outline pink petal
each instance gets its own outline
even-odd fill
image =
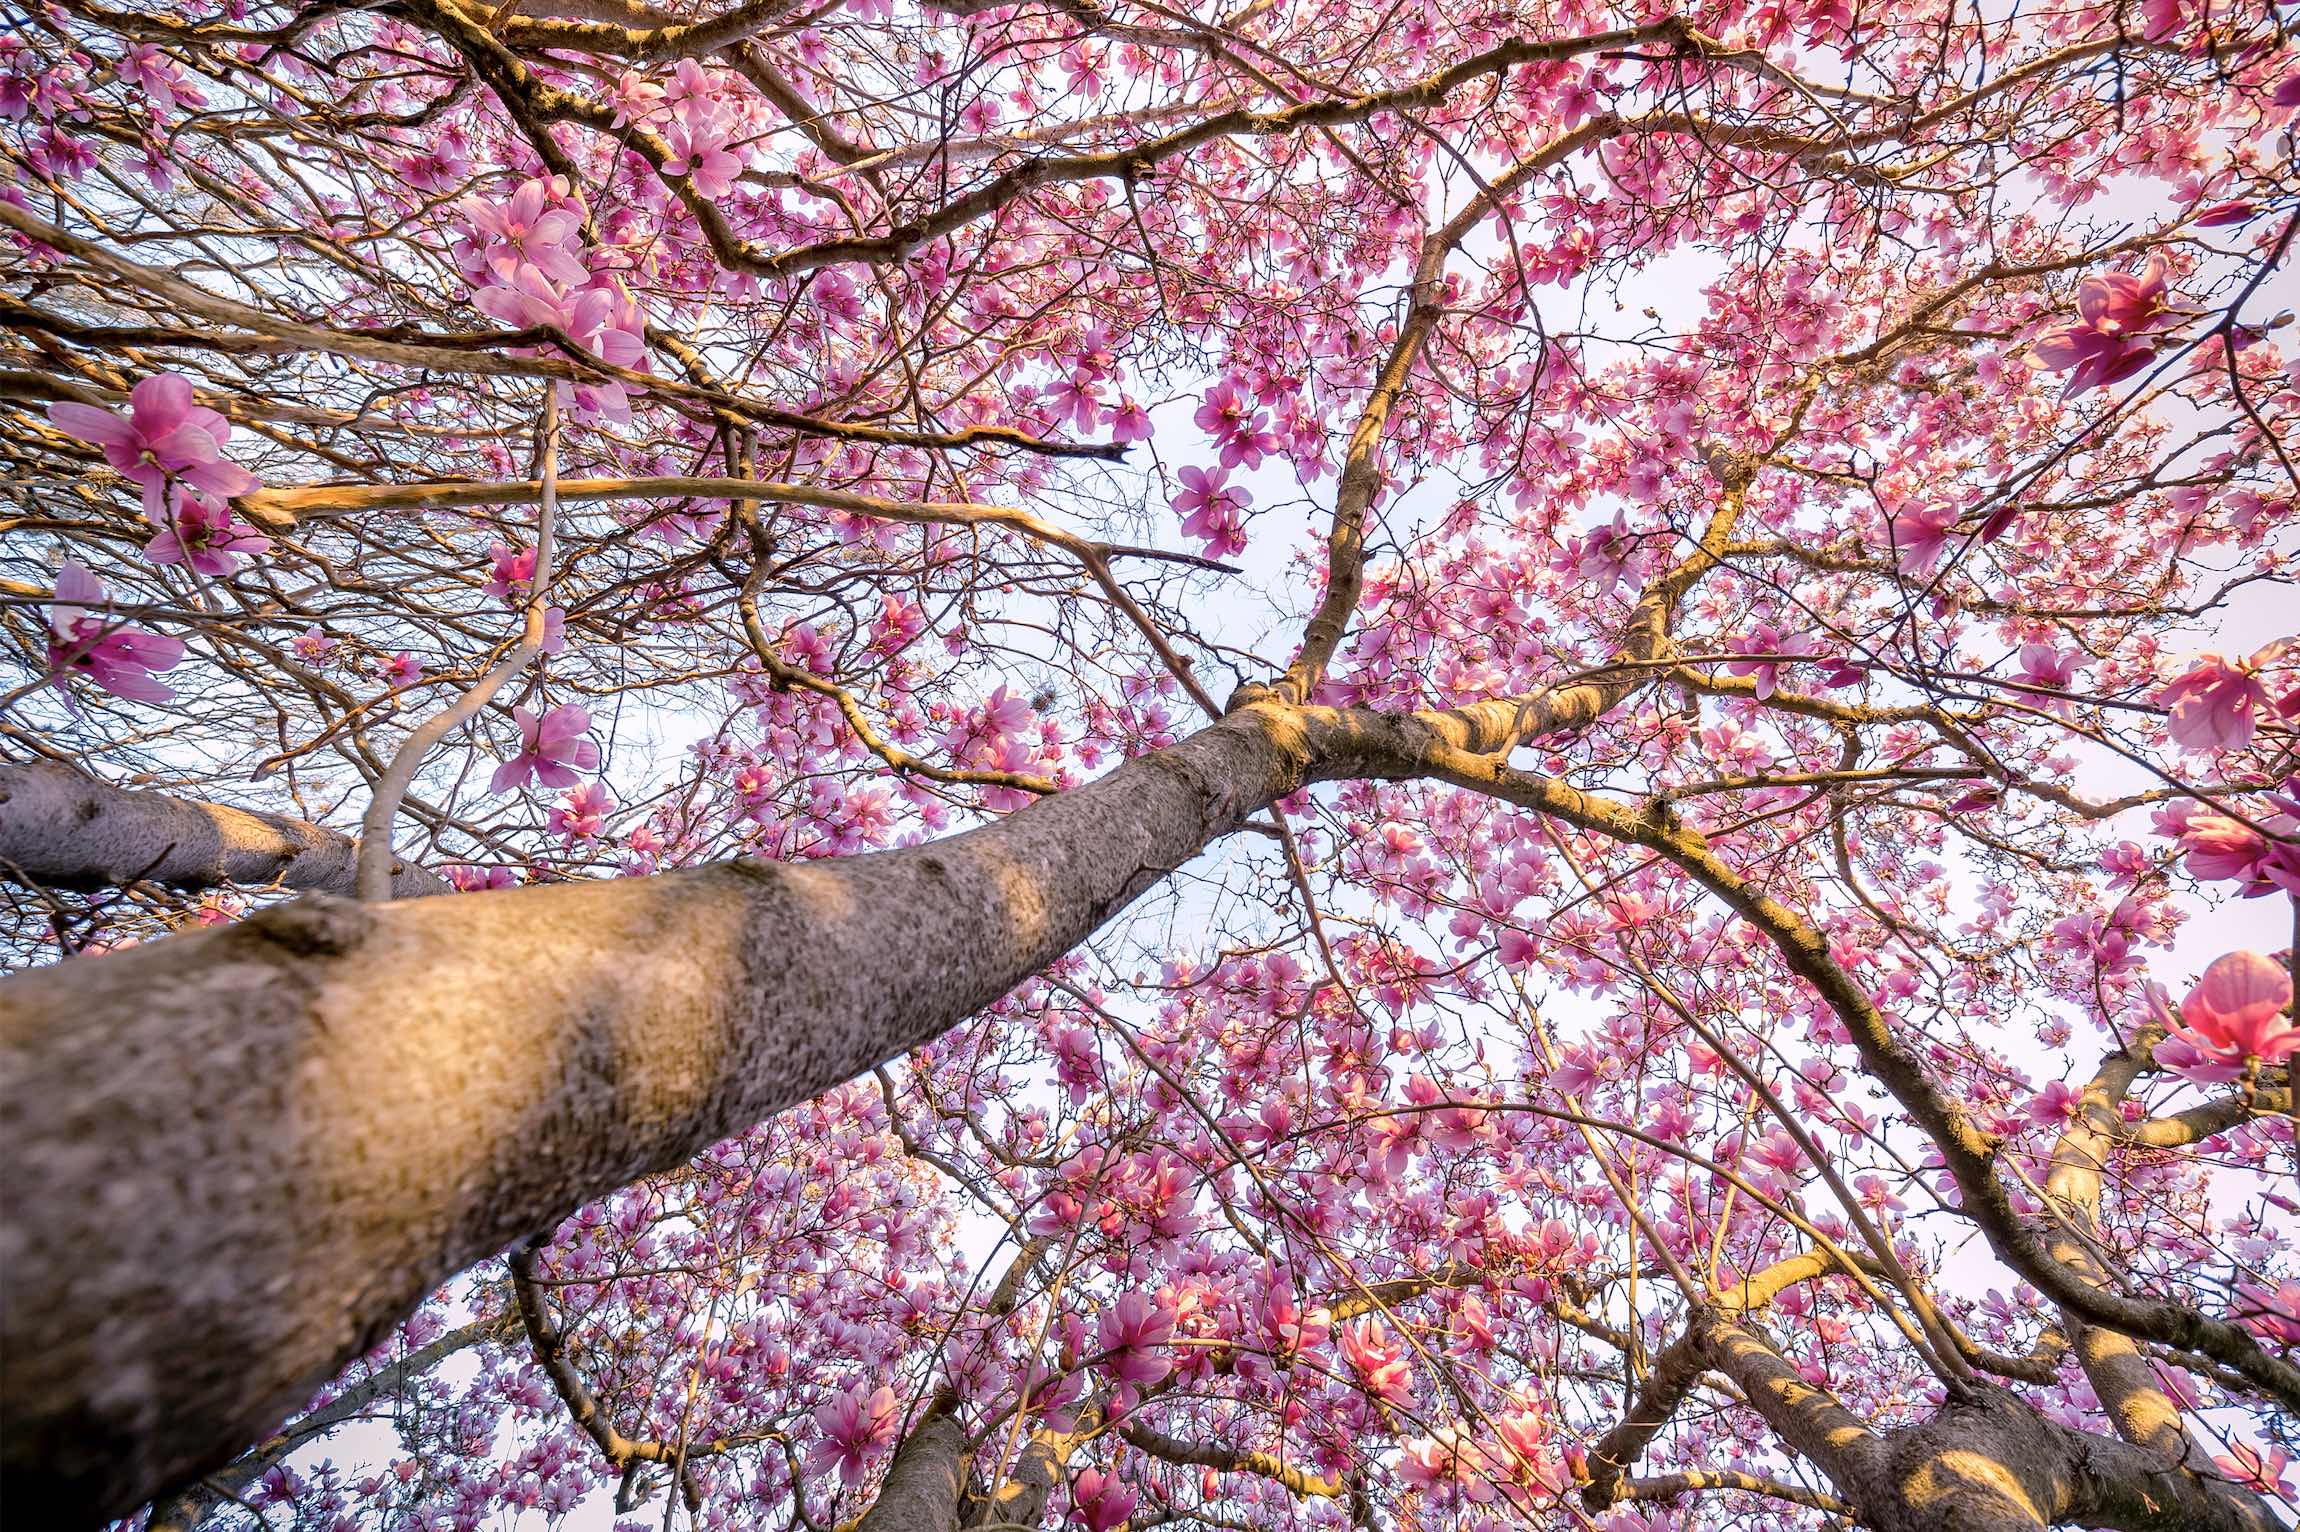
[[[48,413],[51,421],[68,434],[83,441],[102,446],[131,447],[140,439],[131,424],[110,411],[74,402],[61,402],[50,405]]]
[[[2253,951],[2236,951],[2223,956],[2210,965],[2182,1007],[2183,1020],[2208,1037],[2226,1033],[2229,1029],[2276,1015],[2292,1002],[2292,985],[2289,973],[2280,965]]]
[[[55,596],[58,603],[79,606],[104,604],[107,594],[105,588],[91,572],[76,563],[68,562],[59,567],[55,584]]]
[[[195,405],[194,391],[188,380],[176,374],[160,374],[144,379],[131,392],[135,426],[147,439],[166,435],[185,423]]]

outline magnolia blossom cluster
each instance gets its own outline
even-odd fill
[[[51,678],[59,684],[68,676],[83,676],[111,694],[133,702],[163,702],[172,698],[175,692],[154,673],[173,669],[186,653],[182,640],[160,636],[129,624],[111,614],[105,586],[83,566],[67,562],[56,576],[54,601],[48,609],[48,666]]]
[[[531,178],[502,198],[473,193],[459,203],[466,224],[455,252],[458,265],[473,286],[472,305],[513,329],[554,328],[604,362],[625,370],[645,370],[645,317],[627,288],[609,274],[593,272],[582,234],[586,212],[574,193],[560,178]],[[615,422],[630,420],[630,398],[622,381],[610,379],[558,384],[561,397],[579,411]]]
[[[77,402],[51,404],[49,418],[71,436],[102,448],[107,464],[141,488],[145,517],[160,531],[144,551],[155,565],[183,564],[207,576],[229,576],[245,556],[266,551],[270,541],[236,520],[227,500],[258,488],[256,477],[222,456],[233,429],[223,414],[197,403],[191,382],[178,374],[148,376],[133,387],[126,414]]]
[[[2229,799],[2225,805],[2229,813],[2184,799],[2156,815],[2157,833],[2174,838],[2188,874],[2202,882],[2234,882],[2243,898],[2257,898],[2279,893],[2300,899],[2300,777],[2285,781],[2282,790]]]
[[[2278,640],[2237,661],[2208,653],[2159,691],[2155,700],[2168,708],[2167,731],[2176,744],[2193,753],[2242,750],[2251,744],[2261,721],[2273,721],[2288,733],[2300,733],[2300,676],[2287,667],[2271,676],[2271,669],[2293,652],[2291,640]]]
[[[1409,710],[1620,684],[1591,720],[1527,739],[1512,763],[1661,816],[1816,929],[1803,959],[1834,964],[1948,1100],[2025,1153],[2090,1119],[2087,1045],[2129,1034],[2188,877],[2262,900],[2300,892],[2292,657],[2275,647],[2166,664],[2193,565],[2267,571],[2294,507],[2271,447],[2295,408],[2289,345],[2236,296],[2290,205],[2262,149],[2296,105],[2280,34],[2190,0],[2024,21],[1783,0],[1701,16],[1748,69],[1615,43],[1417,96],[1413,117],[1276,132],[1292,107],[1412,85],[1529,26],[1560,47],[1587,17],[1249,6],[1187,35],[1071,7],[970,6],[961,18],[858,0],[668,52],[589,51],[630,29],[514,7],[485,33],[558,119],[523,121],[414,6],[347,11],[280,42],[110,42],[76,59],[0,37],[0,125],[32,179],[87,180],[114,154],[328,243],[237,275],[287,312],[401,336],[459,326],[419,276],[451,267],[510,341],[467,338],[475,371],[300,358],[298,403],[359,406],[355,426],[291,421],[262,461],[281,484],[521,480],[537,380],[476,368],[567,349],[633,371],[691,341],[679,385],[573,384],[560,461],[569,477],[766,474],[868,497],[1009,503],[1100,538],[1107,482],[1169,498],[1152,542],[1230,560],[1276,535],[1309,553],[1274,590],[1131,554],[1111,567],[1200,675],[1267,673],[1320,586],[1331,482],[1412,300],[1436,314],[1372,456],[1364,593],[1317,700]],[[599,1414],[627,1439],[724,1447],[621,1484],[523,1335],[404,1386],[390,1461],[337,1471],[324,1442],[244,1488],[271,1519],[451,1528],[699,1489],[702,1527],[850,1526],[930,1399],[954,1394],[977,1468],[1040,1431],[1083,1433],[1047,1511],[1096,1532],[1156,1525],[1660,1528],[1766,1518],[1729,1490],[1587,1511],[1582,1456],[1696,1307],[1661,1255],[1718,1293],[1867,1219],[1983,1345],[2026,1355],[2049,1300],[1969,1281],[1967,1199],[1861,1060],[1848,1019],[1747,922],[1644,847],[1429,782],[1348,782],[1287,796],[1284,848],[1242,836],[1173,879],[1178,897],[896,1063],[569,1219],[552,1237],[546,1289]],[[1179,680],[1052,550],[856,508],[590,495],[561,507],[543,681],[474,785],[538,795],[524,827],[473,810],[457,739],[429,861],[462,891],[753,856],[869,853],[961,827],[1199,726]],[[255,573],[322,596],[275,620],[129,595],[180,582],[65,568],[44,631],[51,674],[158,697],[187,611],[229,697],[314,774],[446,635],[497,633],[536,596],[537,552],[505,500],[309,522]],[[2241,952],[2153,1011],[2164,1069],[2112,1112],[2134,1122],[2187,1083],[2263,1110],[2190,1154],[2119,1154],[2100,1239],[2136,1292],[2199,1300],[2274,1347],[2300,1345],[2279,1073],[2299,1054],[2278,958]],[[173,387],[54,421],[160,505],[145,559],[213,580],[267,549],[231,512],[225,422]],[[1908,1421],[1943,1395],[1856,1282],[1797,1282],[1751,1321],[1801,1378],[1878,1423]],[[2073,753],[2127,748],[2179,783],[2159,844],[2094,848]],[[1705,1384],[1639,1470],[1780,1470],[1796,1453]],[[2112,394],[2195,339],[2199,365],[2177,382],[2211,439],[2172,467]],[[1666,612],[1667,671],[1616,665],[1654,590],[1731,500],[1741,520]],[[1113,174],[1037,174],[1224,113],[1269,111],[1253,140],[1220,135]],[[1412,296],[1400,290],[1433,225],[1523,154],[1542,154]],[[1864,147],[1793,156],[1634,126],[1655,110]],[[2108,256],[2077,243],[2108,185],[2170,200]],[[2111,1430],[2073,1363],[2018,1395],[2068,1429]],[[462,1313],[509,1314],[490,1263],[402,1335],[419,1349]],[[1170,482],[1014,445],[1150,440]],[[2168,1398],[2221,1422],[2244,1408],[2216,1375],[2161,1367]],[[1879,79],[1814,105],[1774,77],[1814,65]],[[187,370],[261,400],[268,375],[221,351]],[[320,176],[240,174],[275,142],[326,161]],[[632,741],[671,715],[700,735],[665,766]],[[2274,1490],[2282,1455],[2237,1446],[2221,1467]],[[258,97],[294,103],[291,133],[238,133]],[[1245,1462],[1267,1460],[1345,1488],[1298,1498]],[[2076,1072],[2031,1096],[2030,1034]],[[1012,1232],[982,1266],[960,1214]],[[887,769],[886,742],[912,755],[970,783]],[[678,7],[683,29],[745,8]]]
[[[663,175],[688,179],[699,194],[715,199],[730,195],[743,168],[743,159],[734,146],[742,125],[742,110],[714,81],[709,71],[692,58],[679,60],[667,82],[658,84],[636,71],[625,71],[616,85],[617,121],[645,123],[659,130],[669,153],[662,167]]]
[[[599,745],[588,737],[592,723],[588,711],[577,705],[561,704],[539,714],[522,706],[511,709],[520,734],[519,749],[499,766],[490,780],[490,791],[500,793],[516,789],[533,780],[552,788],[574,787],[579,772],[597,769],[600,763]]]

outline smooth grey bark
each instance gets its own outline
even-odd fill
[[[0,764],[0,875],[58,888],[92,892],[140,878],[193,892],[228,883],[256,886],[279,884],[298,891],[350,894],[356,878],[356,840],[346,835],[296,818],[112,786],[58,762]],[[450,892],[450,885],[427,869],[395,858],[392,893],[399,898]]]
[[[1382,774],[1396,731],[1365,716],[1251,703],[1193,737],[977,830],[922,848],[797,864],[744,861],[664,875],[375,904],[314,897],[217,927],[0,981],[0,1273],[0,1352],[8,1361],[0,1418],[0,1498],[30,1523],[71,1528],[125,1514],[262,1439],[351,1357],[373,1346],[436,1283],[591,1200],[935,1036],[1053,960],[1245,817],[1316,776]]]

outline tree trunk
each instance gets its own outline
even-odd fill
[[[0,875],[56,888],[89,891],[143,879],[194,892],[229,882],[260,887],[276,883],[298,891],[350,894],[354,886],[357,842],[349,836],[295,818],[114,787],[57,762],[0,765]],[[395,862],[393,895],[401,898],[450,892],[450,885],[421,866]]]
[[[897,1450],[874,1502],[855,1524],[855,1532],[956,1532],[965,1471],[965,1433],[945,1400],[938,1400],[926,1417],[908,1433]]]
[[[122,1515],[261,1439],[350,1358],[371,1347],[437,1282],[594,1199],[937,1035],[1062,954],[1206,845],[1313,774],[1312,718],[1337,714],[1254,704],[1175,746],[966,834],[922,848],[788,865],[749,860],[666,875],[377,904],[313,898],[219,927],[0,981],[0,1144],[11,1169],[0,1197],[0,1349],[8,1357],[0,1494],[29,1523],[72,1528]]]

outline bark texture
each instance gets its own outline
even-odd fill
[[[1887,1432],[1872,1431],[1823,1391],[1810,1386],[1755,1328],[1712,1316],[1700,1324],[1701,1349],[1712,1368],[1731,1379],[1776,1433],[1821,1470],[1876,1532],[2034,1532],[2062,1524],[2136,1532],[2280,1532],[2282,1523],[2262,1500],[2175,1457],[2140,1445],[2072,1429],[2048,1420],[2017,1396],[1990,1384],[1965,1385],[1938,1415],[1921,1425]]]
[[[944,1400],[938,1401],[930,1414],[906,1435],[892,1460],[876,1500],[855,1525],[854,1532],[955,1532],[966,1468],[966,1434]]]
[[[1188,740],[968,834],[921,848],[795,865],[746,861],[659,876],[367,905],[316,896],[248,920],[0,981],[0,1142],[12,1170],[0,1195],[0,1349],[9,1360],[0,1436],[0,1495],[29,1522],[71,1528],[123,1515],[262,1439],[348,1359],[375,1345],[436,1282],[608,1192],[936,1035],[1060,955],[1201,849],[1325,765],[1360,766],[1345,738],[1312,741],[1313,711],[1250,705]]]
[[[301,892],[351,894],[355,882],[357,843],[349,836],[292,817],[114,787],[60,763],[0,764],[0,875],[57,888],[91,891],[141,879],[193,892],[229,883],[261,887],[276,883]],[[392,893],[399,898],[450,892],[448,883],[420,866],[395,860]]]

